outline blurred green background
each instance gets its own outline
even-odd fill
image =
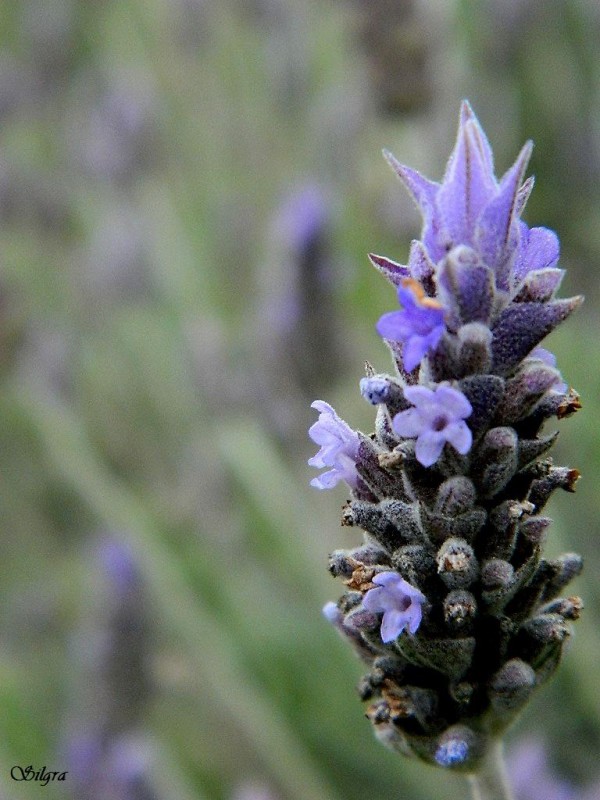
[[[2,551],[0,569],[0,797],[19,800],[43,790],[45,797],[84,800],[325,800],[463,798],[463,780],[402,759],[375,742],[354,688],[362,667],[321,616],[321,606],[341,591],[325,570],[329,551],[357,543],[357,533],[338,526],[344,489],[320,494],[309,487],[311,400],[327,399],[352,426],[370,431],[374,415],[357,391],[366,358],[383,372],[391,367],[373,323],[396,304],[393,290],[367,265],[369,250],[403,261],[420,224],[410,200],[380,156],[381,148],[437,179],[453,144],[460,99],[469,97],[494,147],[499,174],[506,170],[527,137],[536,143],[530,171],[537,179],[525,219],[558,230],[567,272],[562,295],[586,293],[586,305],[549,341],[566,380],[582,394],[584,411],[564,423],[554,458],[583,472],[576,496],[554,497],[550,554],[576,549],[586,557],[586,572],[572,590],[584,596],[587,607],[558,677],[540,693],[509,739],[514,745],[532,733],[544,741],[552,771],[578,788],[597,782],[600,739],[598,537],[600,378],[598,359],[600,234],[600,7],[592,0],[331,0],[4,0],[0,7],[0,495]],[[69,772],[66,782],[41,786],[10,780],[11,765]]]

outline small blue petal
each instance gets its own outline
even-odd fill
[[[435,760],[440,766],[447,767],[453,766],[464,762],[467,758],[469,749],[467,743],[462,740],[453,740],[442,743],[438,748],[435,754]]]
[[[389,383],[386,379],[377,377],[369,377],[360,379],[360,390],[362,397],[372,404],[377,405],[385,402],[389,395]]]

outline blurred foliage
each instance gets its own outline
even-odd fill
[[[537,143],[532,168],[537,177],[527,220],[557,228],[563,244],[566,294],[587,291],[587,305],[551,341],[565,376],[582,394],[585,411],[565,423],[555,458],[583,471],[579,494],[556,499],[551,549],[583,551],[588,569],[576,587],[588,606],[559,676],[535,701],[519,730],[542,729],[562,773],[578,785],[594,779],[600,734],[598,671],[600,594],[593,576],[600,563],[597,536],[599,456],[600,372],[597,367],[600,135],[599,10],[592,0],[415,1],[394,15],[386,2],[291,0],[7,0],[0,6],[0,327],[2,508],[0,704],[0,764],[78,771],[70,756],[91,730],[109,767],[108,744],[136,740],[117,761],[125,786],[144,785],[147,797],[226,799],[245,781],[262,783],[280,800],[463,797],[463,781],[397,758],[374,741],[354,689],[361,668],[319,614],[323,603],[339,592],[325,568],[328,551],[351,543],[337,518],[344,495],[316,495],[308,486],[311,383],[298,368],[298,347],[314,363],[320,392],[348,421],[368,431],[372,413],[356,391],[365,358],[387,370],[387,355],[372,327],[378,315],[394,306],[393,292],[367,267],[369,249],[403,261],[417,226],[416,212],[378,155],[382,146],[435,178],[450,149],[460,98],[469,96],[494,146],[500,173],[528,136]],[[132,643],[143,639],[143,657],[121,663],[112,602],[119,594],[97,555],[98,543],[111,539],[128,549],[143,587],[123,596],[138,609],[119,633]],[[307,185],[317,187],[325,202],[317,258],[278,227],[280,204]],[[90,755],[82,768],[90,800],[132,797],[125,789],[99,785]],[[5,765],[0,772],[0,795],[29,798],[32,786],[13,782]],[[73,779],[45,787],[46,797],[80,796]],[[319,311],[322,326],[308,329],[298,309]],[[289,291],[304,294],[288,314]],[[113,659],[120,678],[103,668]],[[100,673],[106,690],[92,692]]]

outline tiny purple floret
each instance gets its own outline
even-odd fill
[[[401,412],[394,417],[393,424],[394,429],[401,437],[417,437],[415,454],[418,461],[425,467],[433,465],[439,458],[446,442],[452,445],[462,456],[470,450],[472,443],[472,434],[464,419],[472,413],[472,406],[463,393],[447,385],[440,385],[433,390],[423,386],[411,386],[404,389],[405,396],[415,407]]]
[[[381,627],[381,639],[386,644],[393,641],[406,629],[413,635],[421,624],[422,614],[422,605],[426,600],[425,596],[416,588],[403,579],[396,571],[379,572],[372,580],[378,586],[367,591],[363,599],[362,605],[368,611],[377,613],[384,612]]]
[[[437,346],[445,330],[444,319],[444,310],[440,304],[432,298],[427,297],[419,283],[411,278],[403,280],[397,291],[399,303],[403,306],[401,311],[388,312],[380,318],[375,328],[382,338],[403,343],[403,360],[405,369],[409,372],[419,365],[425,355]]]
[[[350,487],[356,487],[358,475],[356,468],[356,460],[358,456],[359,440],[358,434],[348,426],[346,422],[341,419],[330,405],[323,401],[316,400],[310,406],[320,412],[319,420],[309,428],[309,435],[314,442],[320,446],[319,452],[307,461],[309,465],[317,468],[330,467],[334,468],[311,480],[311,485],[321,490],[332,488],[341,480],[345,480]]]

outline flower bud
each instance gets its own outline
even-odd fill
[[[520,657],[530,664],[536,671],[544,666],[545,662],[551,659],[554,664],[560,654],[563,641],[570,635],[570,627],[561,615],[553,613],[554,614],[541,614],[528,620],[521,628],[517,637],[517,647]]]
[[[509,559],[513,553],[518,529],[518,523],[524,513],[534,510],[532,504],[524,504],[515,500],[507,500],[491,510],[489,514],[490,532],[485,544],[485,553],[490,556]]]
[[[477,602],[473,594],[463,589],[458,589],[452,591],[447,594],[443,604],[444,619],[449,628],[455,631],[469,632],[472,628],[472,624],[477,612]]]
[[[542,509],[551,495],[558,487],[568,492],[574,492],[576,483],[580,476],[579,470],[571,469],[567,467],[557,467],[551,466],[547,475],[539,479],[532,482],[528,498],[535,506],[538,512]]]
[[[536,546],[542,545],[546,537],[546,532],[551,522],[550,518],[542,516],[535,516],[522,521],[519,526],[520,533],[531,543]]]
[[[416,505],[405,503],[399,500],[385,500],[377,504],[357,500],[351,502],[343,512],[342,525],[359,526],[369,533],[388,551],[392,551],[410,542],[422,541],[424,537],[420,527]]]
[[[487,743],[487,737],[463,724],[458,724],[450,727],[438,738],[434,754],[434,761],[440,766],[462,770],[472,769],[484,753]]]
[[[501,714],[518,711],[528,700],[536,685],[536,675],[531,666],[520,659],[516,658],[508,661],[497,671],[490,681],[489,692],[490,700],[495,711]]]
[[[483,563],[481,571],[481,581],[483,586],[487,589],[492,589],[503,588],[509,585],[513,578],[514,574],[514,567],[508,562],[502,559],[492,559]]]
[[[476,490],[472,481],[468,478],[464,476],[455,476],[443,482],[440,486],[437,493],[435,504],[435,511],[445,516],[455,517],[472,509],[475,504],[476,498]]]
[[[518,464],[518,438],[514,429],[507,427],[498,427],[490,430],[485,436],[477,457],[477,462],[481,469],[479,484],[484,497],[491,497],[501,491],[515,474]]]
[[[557,370],[546,364],[533,362],[529,364],[525,363],[515,376],[506,381],[505,392],[499,411],[499,416],[504,421],[511,424],[528,416],[547,391],[560,379],[560,374]]]
[[[470,323],[461,327],[458,331],[459,348],[458,349],[456,373],[458,378],[488,372],[491,362],[491,351],[492,333],[486,326],[479,323]]]
[[[465,588],[476,580],[480,568],[472,547],[464,539],[452,538],[446,541],[439,550],[437,556],[437,568],[438,573],[448,588],[452,589]]]
[[[496,415],[498,406],[504,394],[504,380],[498,376],[492,375],[479,374],[463,378],[458,385],[471,404],[473,410],[469,420],[469,425],[476,440],[488,428]]]
[[[469,635],[462,638],[435,638],[427,639],[423,637],[400,637],[396,642],[396,648],[404,657],[408,661],[416,666],[426,666],[439,672],[456,681],[460,680],[471,667],[476,645],[475,639]]]
[[[573,579],[580,574],[583,568],[583,559],[578,553],[567,553],[562,555],[557,559],[548,563],[554,573],[548,582],[542,596],[542,600],[549,600],[553,598]]]
[[[424,591],[430,576],[435,573],[435,562],[428,549],[422,545],[407,545],[396,550],[392,556],[392,564],[398,572],[404,576],[408,582],[417,586]]]
[[[567,598],[560,598],[552,601],[541,608],[542,614],[558,614],[567,620],[577,620],[583,609],[583,602],[579,596],[572,596]]]
[[[518,468],[522,469],[546,453],[554,444],[558,436],[558,430],[550,435],[532,439],[521,438],[519,444]]]

